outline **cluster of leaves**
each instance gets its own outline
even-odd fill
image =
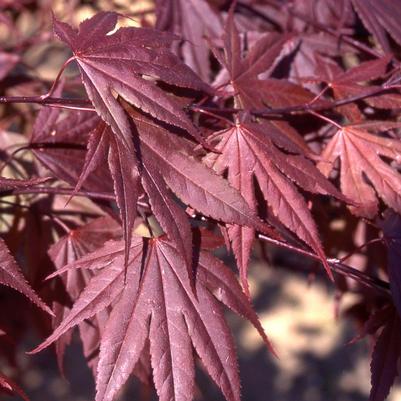
[[[322,264],[322,279],[328,278],[338,293],[355,292],[360,300],[346,311],[360,326],[360,336],[374,336],[371,401],[384,401],[394,381],[401,352],[401,177],[398,171],[401,158],[400,86],[401,6],[397,0],[208,1],[204,0],[156,0],[152,12],[156,20],[154,27],[142,16],[140,27],[129,26],[130,19],[116,11],[100,11],[78,25],[52,16],[53,38],[46,18],[29,34],[20,30],[17,17],[29,6],[50,17],[50,11],[33,1],[0,1],[0,25],[7,33],[0,51],[1,159],[0,193],[2,228],[0,244],[0,283],[22,293],[42,310],[28,310],[32,317],[17,328],[12,326],[11,311],[1,305],[0,346],[10,338],[17,343],[25,326],[34,323],[47,338],[32,353],[54,344],[60,369],[74,326],[78,326],[85,356],[96,380],[96,401],[113,401],[131,374],[155,388],[160,400],[192,400],[196,358],[229,401],[240,400],[240,384],[235,349],[222,305],[251,322],[273,353],[274,352],[252,306],[247,276],[252,250],[256,243],[270,243],[287,252],[297,252]],[[45,81],[25,59],[28,50],[58,41],[71,53],[54,82]],[[215,249],[223,248],[234,255],[240,277],[215,256]],[[351,266],[337,258],[358,253],[366,254],[365,263]],[[8,378],[0,374],[0,388],[28,397]],[[62,78],[65,68],[72,63],[78,70]],[[26,306],[15,300],[24,318]],[[333,228],[339,220],[344,224],[340,232]],[[72,9],[62,19],[72,19]]]

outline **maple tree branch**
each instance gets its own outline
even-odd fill
[[[370,91],[357,95],[349,97],[332,102],[328,104],[307,104],[296,106],[292,106],[284,108],[269,109],[255,110],[251,110],[251,113],[257,116],[264,117],[264,116],[282,114],[291,114],[299,112],[303,113],[313,111],[322,111],[329,110],[352,103],[372,97],[391,90],[398,89],[390,84],[389,86],[375,88]]]
[[[201,114],[207,115],[214,118],[218,119],[224,122],[228,125],[232,127],[236,125],[233,122],[226,118],[211,111],[203,109],[202,107],[196,106],[192,106],[191,109],[192,111],[197,112]]]
[[[322,104],[311,102],[304,104],[280,108],[276,108],[254,109],[248,110],[251,114],[258,117],[277,116],[300,113],[306,113],[331,110],[335,108],[339,107],[372,97],[391,90],[398,89],[400,88],[396,85],[388,85],[375,88],[370,91],[357,95],[349,97],[332,102],[327,102],[326,104]],[[232,114],[244,111],[242,108],[219,108],[204,106],[201,107],[197,106],[189,106],[189,109],[199,111],[203,110],[205,112],[221,113]]]
[[[90,99],[66,98],[48,97],[45,95],[41,95],[37,96],[0,96],[0,104],[13,103],[28,103],[45,105],[58,107],[81,107],[90,106],[91,104]],[[87,107],[88,112],[95,109]]]
[[[335,258],[328,258],[327,262],[333,271],[344,276],[349,277],[370,288],[373,288],[377,290],[387,297],[391,296],[389,290],[390,290],[389,283],[362,272],[346,264]],[[258,238],[269,243],[292,251],[315,260],[316,261],[321,262],[320,257],[312,252],[306,250],[277,239],[272,238],[262,234],[258,234]]]
[[[378,87],[364,93],[324,104],[315,103],[314,101],[304,104],[280,108],[251,109],[249,112],[258,117],[276,116],[299,113],[309,113],[312,111],[324,111],[329,110],[375,96],[385,92],[400,88],[399,85],[389,85]],[[77,110],[91,111],[95,112],[89,99],[68,98],[46,97],[46,95],[38,96],[0,96],[0,103],[30,103]],[[206,106],[190,105],[186,109],[196,112],[207,114],[213,113],[213,116],[217,118],[217,113],[226,113],[233,114],[245,111],[240,108],[222,108]]]
[[[33,188],[20,188],[12,190],[8,190],[0,191],[0,196],[20,195],[39,194],[69,195],[70,195],[74,192],[74,188],[47,187],[35,187]],[[102,192],[86,191],[81,190],[81,191],[76,192],[75,196],[80,196],[92,198],[96,198],[104,200],[115,201],[115,198],[114,194]]]
[[[74,188],[49,187],[45,187],[41,187],[27,188],[20,188],[12,190],[6,190],[0,191],[0,196],[6,196],[30,194],[45,194],[66,195],[66,196],[74,194],[74,196],[79,196],[83,197],[94,198],[111,201],[115,201],[115,195],[111,193],[79,190],[79,191],[74,193]],[[145,202],[138,200],[137,203],[138,206],[148,209],[149,205]]]
[[[344,262],[344,261],[363,249],[364,248],[370,245],[381,242],[382,244],[384,241],[384,239],[379,237],[380,238],[375,238],[366,242],[361,245],[360,245],[352,251],[347,254],[339,259],[340,262]]]

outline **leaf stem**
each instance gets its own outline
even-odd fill
[[[333,102],[328,102],[324,104],[315,103],[311,102],[304,104],[280,108],[251,109],[249,112],[258,117],[279,116],[283,115],[301,113],[309,113],[312,111],[323,111],[330,110],[342,106],[377,95],[390,90],[398,89],[398,86],[391,85],[382,87],[375,88],[368,92],[338,100]],[[202,106],[202,110],[217,113],[235,114],[244,111],[242,108],[218,108]],[[189,109],[195,108],[198,106],[189,106]]]
[[[202,107],[196,106],[192,106],[191,109],[192,111],[207,115],[214,118],[218,119],[224,122],[228,125],[232,127],[236,125],[232,122],[232,121],[209,110],[206,110]]]
[[[333,258],[328,258],[327,262],[333,271],[344,276],[349,277],[370,288],[373,288],[380,292],[387,297],[391,297],[389,290],[390,288],[388,283],[378,278],[373,277],[354,268],[341,262],[339,259]],[[267,236],[262,234],[258,234],[258,238],[269,243],[292,251],[315,260],[321,262],[320,257],[311,252],[279,240]]]
[[[49,98],[54,92],[63,73],[66,68],[71,62],[75,60],[75,56],[72,56],[66,61],[65,62],[59,71],[49,91],[45,95],[41,95],[40,98],[44,100],[45,99]]]

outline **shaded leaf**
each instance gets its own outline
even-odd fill
[[[372,356],[371,369],[371,380],[372,386],[369,399],[371,401],[384,401],[388,395],[395,378],[398,374],[398,370],[397,365],[400,357],[401,347],[401,324],[400,319],[395,312],[394,315],[388,320],[376,342]]]
[[[0,237],[0,284],[2,284],[11,287],[26,296],[29,300],[48,313],[54,315],[50,309],[39,297],[29,285],[22,273],[15,260],[9,251],[4,241]]]
[[[220,37],[223,28],[220,15],[204,0],[156,0],[156,28],[165,31],[170,31],[180,36],[185,41],[181,44],[173,43],[175,50],[182,55],[185,62],[205,81],[209,82],[211,69],[209,61],[210,51],[204,37]]]
[[[321,156],[323,160],[317,165],[326,177],[334,167],[334,162],[339,158],[341,163],[341,173],[340,178],[341,190],[346,196],[357,204],[349,209],[356,215],[371,218],[377,214],[378,209],[377,194],[388,206],[401,213],[401,182],[400,177],[396,170],[383,161],[380,156],[397,161],[401,158],[401,145],[400,141],[373,135],[363,130],[351,127],[344,127],[336,133],[326,146]],[[370,183],[364,179],[365,175]]]
[[[397,43],[401,45],[401,29],[399,23],[398,23],[401,17],[401,12],[399,4],[396,0],[383,0],[379,2],[372,0],[351,0],[352,3],[358,14],[366,27],[376,38],[385,52],[389,52],[391,50],[389,42],[386,36],[387,31]]]
[[[48,251],[50,257],[57,269],[60,269],[102,246],[105,241],[121,236],[121,229],[119,225],[108,216],[93,220],[88,224],[70,231],[68,234],[60,238]],[[66,292],[72,301],[76,301],[82,291],[88,283],[92,275],[88,270],[77,269],[68,271],[66,275],[62,277]],[[100,329],[98,319],[97,315],[88,322],[81,323],[79,326],[81,339],[83,344],[84,355],[89,359],[98,345],[100,340]],[[72,337],[72,330],[59,337],[56,343],[56,349],[58,364],[61,371],[65,349],[70,342]],[[53,320],[53,329],[60,324],[70,311],[70,307],[64,304],[54,302],[53,309],[56,316]],[[88,360],[88,364],[96,369],[96,360]]]

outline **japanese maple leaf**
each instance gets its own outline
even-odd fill
[[[180,36],[184,41],[181,45],[174,43],[176,51],[183,56],[184,61],[207,82],[210,80],[210,50],[205,40],[205,36],[219,38],[223,30],[223,25],[219,14],[204,0],[156,0],[156,15],[157,17],[156,28],[165,31],[170,31]]]
[[[385,203],[396,211],[401,212],[401,178],[397,171],[382,160],[382,156],[398,162],[401,156],[401,144],[399,140],[386,138],[371,134],[362,129],[350,126],[339,129],[326,146],[321,155],[322,160],[317,166],[327,177],[334,167],[334,162],[339,158],[341,165],[340,183],[343,194],[356,203],[350,210],[357,215],[372,218],[377,214],[378,208],[377,195],[381,198]]]
[[[139,174],[130,125],[125,112],[117,97],[121,97],[136,107],[164,122],[182,128],[201,141],[199,134],[181,107],[173,98],[155,85],[154,80],[162,81],[170,85],[198,90],[209,91],[209,87],[198,78],[194,72],[169,50],[175,36],[151,29],[137,28],[120,28],[116,32],[109,34],[116,26],[118,15],[112,12],[102,12],[81,23],[78,32],[69,25],[56,20],[54,22],[54,29],[58,37],[69,45],[78,64],[87,93],[98,113],[115,134],[109,138],[109,146],[108,161],[113,179],[117,202],[120,211],[126,242],[126,258],[128,259],[130,233],[136,213],[136,201],[138,197]],[[106,131],[109,127],[99,125],[99,131]]]
[[[356,66],[344,72],[338,65],[323,59],[322,58],[316,70],[319,81],[324,81],[332,89],[335,100],[345,99],[354,96],[366,94],[379,87],[371,85],[365,86],[360,83],[377,79],[384,76],[388,65],[391,59],[391,56],[385,56],[379,59],[363,62]],[[359,121],[363,119],[363,115],[356,104],[352,103],[338,108],[350,121]],[[377,107],[392,108],[392,106],[388,105],[390,98],[385,101],[389,94],[382,94],[373,100],[369,98],[365,99],[367,103]],[[399,97],[397,103],[396,101],[394,107],[401,102]],[[395,98],[393,94],[391,99],[394,103]]]
[[[23,275],[17,263],[13,257],[10,253],[4,241],[0,237],[0,284],[8,286],[18,291],[25,296],[32,302],[45,311],[52,315],[54,314],[49,307],[44,303],[30,286]]]
[[[56,35],[70,47],[78,64],[83,82],[89,97],[100,116],[110,125],[122,144],[133,153],[130,127],[126,115],[117,98],[119,96],[140,109],[158,119],[181,128],[198,137],[197,131],[179,105],[167,94],[155,85],[154,80],[159,80],[171,85],[199,90],[209,90],[208,86],[199,79],[195,73],[175,56],[170,50],[170,46],[175,36],[152,29],[130,27],[122,28],[111,34],[117,22],[118,14],[113,12],[101,12],[81,23],[78,32],[69,25],[54,19],[54,28]],[[144,78],[150,76],[153,80]]]
[[[257,181],[269,208],[282,224],[294,233],[314,250],[326,264],[325,257],[319,238],[316,226],[306,203],[293,183],[310,192],[335,196],[341,199],[342,196],[309,160],[300,155],[286,154],[276,147],[269,137],[269,130],[274,132],[275,128],[268,123],[258,124],[242,122],[229,129],[214,134],[214,138],[219,141],[215,148],[222,153],[209,154],[204,160],[206,164],[213,168],[221,175],[228,171],[228,180],[233,187],[238,189],[253,210],[257,211],[257,204],[254,183],[254,176]],[[236,224],[229,228],[228,233],[240,269],[242,281],[246,286],[246,273],[252,244],[255,232],[252,227],[241,227]],[[331,277],[331,271],[325,264],[328,273]]]
[[[128,266],[126,287],[121,286],[119,295],[114,290],[105,292],[106,278],[113,271],[123,271],[122,259],[124,246],[122,242],[107,243],[103,248],[64,268],[59,272],[79,268],[101,269],[92,279],[75,304],[71,312],[51,336],[33,352],[39,351],[54,341],[67,330],[113,302],[114,306],[102,336],[96,382],[97,391],[96,400],[111,401],[128,378],[136,365],[148,341],[154,383],[160,400],[189,400],[193,399],[194,372],[193,347],[208,372],[228,400],[239,400],[239,383],[238,370],[232,338],[218,301],[249,320],[257,329],[267,344],[267,339],[255,313],[230,269],[209,253],[201,251],[196,265],[196,297],[192,289],[183,259],[171,241],[163,237],[144,242],[143,251],[138,252]],[[132,244],[142,244],[143,239],[133,237]]]
[[[263,73],[269,72],[277,63],[285,52],[285,47],[295,40],[291,36],[286,34],[270,33],[263,36],[251,47],[244,58],[242,53],[240,36],[235,23],[233,13],[230,11],[226,23],[225,32],[223,36],[224,46],[224,56],[216,51],[214,52],[220,63],[227,69],[229,77],[229,82],[236,97],[237,102],[244,108],[257,108],[269,106],[273,107],[283,107],[301,105],[310,102],[315,96],[303,87],[284,79],[267,78],[259,79],[259,76]]]
[[[268,73],[288,50],[286,50],[294,40],[290,35],[274,33],[270,33],[263,36],[251,47],[244,58],[242,53],[240,36],[234,20],[234,15],[230,11],[226,23],[225,32],[223,36],[224,50],[224,55],[215,50],[214,53],[222,66],[226,68],[229,77],[228,81],[233,93],[235,103],[246,110],[270,107],[279,107],[297,106],[309,103],[315,98],[314,94],[301,86],[284,79],[266,78],[260,80],[260,75]],[[296,153],[309,154],[310,150],[301,137],[286,121],[270,121],[275,126],[276,138],[280,137],[292,143],[290,151],[294,151],[294,147],[297,146]]]
[[[271,228],[257,218],[255,211],[250,208],[245,200],[236,189],[228,185],[227,181],[195,159],[180,138],[174,138],[165,130],[144,117],[131,113],[138,132],[142,166],[142,173],[141,177],[144,189],[148,195],[152,209],[161,226],[171,240],[175,241],[177,248],[186,261],[189,268],[189,274],[192,270],[192,238],[190,226],[188,219],[182,209],[175,204],[170,191],[174,193],[186,204],[204,215],[225,223],[235,223],[239,225],[251,227],[275,236]]]
[[[102,246],[107,240],[121,236],[121,231],[120,227],[114,220],[109,217],[101,217],[90,222],[90,223],[76,229],[72,230],[66,235],[60,238],[48,251],[50,257],[57,269],[61,269],[67,264],[72,263],[78,259]],[[83,345],[83,352],[88,361],[89,366],[96,372],[97,358],[93,358],[94,351],[97,349],[100,339],[100,331],[104,322],[108,315],[106,311],[94,316],[89,322],[84,322],[79,325],[80,335]],[[62,278],[66,292],[72,301],[78,300],[79,295],[88,283],[92,275],[90,270],[69,270]],[[56,351],[59,368],[62,371],[64,353],[66,346],[71,342],[72,334],[71,330],[59,338],[56,343]],[[53,310],[56,316],[53,320],[53,327],[56,327],[70,311],[70,307],[57,302],[53,302]]]

